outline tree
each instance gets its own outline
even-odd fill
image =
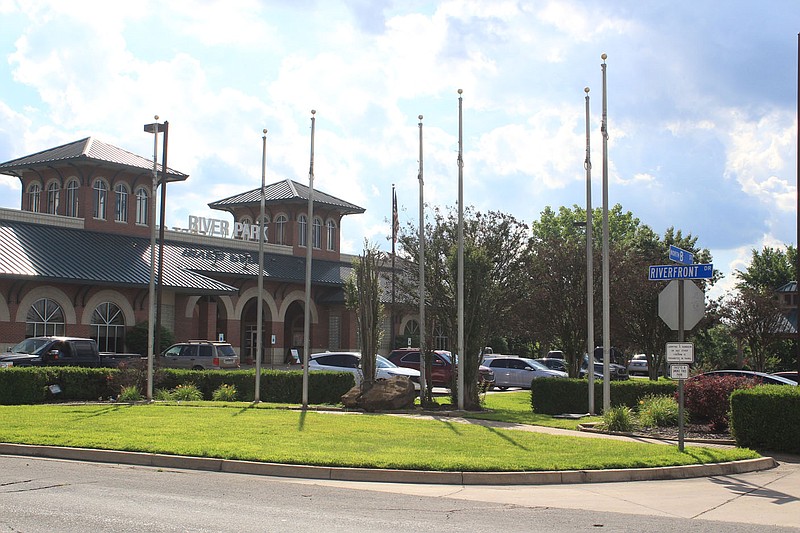
[[[146,356],[148,348],[148,322],[144,321],[135,325],[128,330],[126,336],[126,345],[128,350],[132,353],[137,353]],[[171,346],[175,342],[173,333],[162,325],[159,338],[159,346],[154,347],[154,355],[158,355]]]
[[[384,310],[380,300],[381,290],[379,279],[379,252],[376,246],[371,245],[365,240],[363,255],[353,260],[353,270],[345,285],[347,309],[356,310],[357,325],[361,347],[361,362],[363,377],[361,384],[362,393],[366,392],[374,385],[376,370],[376,355],[381,339]]]
[[[746,287],[741,287],[737,294],[728,300],[722,311],[725,321],[730,327],[734,336],[743,340],[750,350],[752,367],[757,371],[765,372],[767,364],[768,349],[781,339],[775,334],[784,320],[774,296],[770,293]]]
[[[773,291],[784,285],[790,281],[797,280],[796,269],[796,259],[797,249],[790,245],[784,250],[765,246],[761,252],[753,249],[750,264],[744,271],[736,270],[735,275],[739,280],[737,287],[746,287],[752,289]]]

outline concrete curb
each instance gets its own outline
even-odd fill
[[[0,454],[156,467],[296,478],[348,481],[460,485],[538,485],[663,480],[730,475],[769,469],[777,466],[777,462],[770,457],[732,462],[652,468],[564,471],[520,472],[456,472],[334,467],[283,464],[122,451],[0,443]]]

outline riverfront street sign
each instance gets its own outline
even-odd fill
[[[694,258],[693,253],[687,251],[677,247],[673,245],[670,245],[669,250],[669,259],[674,262],[686,265],[692,265]]]
[[[713,274],[713,264],[693,264],[691,265],[655,265],[649,267],[649,280],[653,281],[689,279],[710,279]]]

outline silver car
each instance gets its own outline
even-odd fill
[[[363,378],[361,367],[361,354],[356,352],[325,352],[311,355],[309,362],[309,371],[320,370],[347,372],[353,373],[356,385],[360,384]],[[416,390],[420,389],[420,372],[414,369],[399,367],[384,357],[376,354],[376,379],[386,379],[396,376],[402,376],[411,380]]]
[[[158,364],[163,367],[199,370],[212,369],[216,370],[223,369],[238,369],[240,365],[240,358],[233,348],[229,343],[221,342],[197,340],[193,340],[172,345],[158,357]]]
[[[544,365],[532,359],[515,357],[516,356],[496,356],[485,358],[483,364],[493,370],[495,377],[494,387],[501,390],[505,390],[510,387],[519,387],[527,389],[531,389],[531,384],[533,379],[548,377],[564,378],[569,377],[567,373],[549,369]]]

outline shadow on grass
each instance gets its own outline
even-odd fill
[[[298,421],[298,431],[304,431],[305,426],[305,422],[307,414],[307,412],[305,409],[300,411],[300,415]]]
[[[107,414],[121,410],[123,408],[130,408],[134,406],[134,404],[124,403],[126,404],[115,404],[107,406],[102,407],[97,410],[90,413],[82,413],[81,418],[86,419],[102,416]]]

